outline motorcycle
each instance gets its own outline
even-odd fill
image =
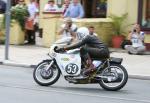
[[[51,46],[48,55],[51,58],[44,60],[37,65],[33,72],[33,77],[36,83],[42,86],[47,86],[52,85],[57,82],[57,81],[60,77],[61,73],[67,82],[68,81],[69,83],[80,84],[91,84],[95,83],[100,84],[101,87],[106,90],[112,91],[116,91],[122,89],[126,84],[128,80],[128,74],[126,70],[121,64],[123,59],[121,58],[116,58],[112,57],[102,60],[97,60],[96,58],[92,58],[94,64],[96,68],[96,71],[88,76],[83,75],[83,72],[86,70],[85,65],[81,60],[79,49],[70,50],[66,52],[60,53],[58,53],[55,51],[56,47],[62,47],[71,43],[71,37],[66,37],[68,38],[64,38],[57,41]]]

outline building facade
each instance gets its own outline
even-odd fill
[[[127,24],[132,24],[138,23],[141,25],[142,31],[144,31],[146,34],[146,43],[149,44],[150,44],[150,0],[80,0],[80,1],[83,6],[85,13],[85,17],[83,20],[79,20],[79,22],[84,20],[85,22],[91,20],[95,20],[99,22],[109,21],[108,17],[110,14],[114,14],[120,16],[123,14],[128,13]],[[43,43],[44,41],[46,45],[50,45],[49,44],[48,42],[52,43],[56,38],[56,29],[59,23],[58,24],[59,18],[59,13],[44,13],[43,10],[44,6],[47,2],[49,0],[36,0],[39,2],[40,6],[40,28],[43,28],[43,38],[44,36],[45,35],[50,35],[44,39],[43,39]],[[55,0],[55,2],[60,8],[62,4],[63,6],[63,0]],[[29,0],[25,0],[26,3],[29,3]],[[52,38],[49,41],[48,39],[47,41],[48,37]],[[50,23],[51,30],[50,28],[48,29],[49,26],[48,26]],[[130,27],[129,26],[127,30],[129,30]],[[46,17],[50,19],[45,19]],[[47,43],[45,42],[46,40],[47,42]],[[108,36],[107,34],[106,36]]]

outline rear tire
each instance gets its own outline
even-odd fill
[[[36,83],[42,86],[48,86],[54,84],[59,79],[60,75],[60,71],[56,64],[55,63],[50,67],[49,71],[45,71],[45,68],[49,65],[52,60],[46,60],[38,64],[36,68],[34,69],[33,73],[33,77]]]
[[[111,91],[115,91],[119,90],[125,86],[128,80],[128,74],[126,70],[122,65],[118,64],[110,64],[110,68],[113,69],[113,68],[120,69],[121,70],[123,74],[122,73],[122,78],[121,83],[115,86],[111,86],[107,85],[106,78],[105,80],[101,78],[99,82],[100,85],[103,89]],[[103,74],[105,72],[107,72],[105,71],[109,68],[104,68],[106,69],[103,69],[101,73],[102,75],[102,76],[106,76],[107,75]],[[113,84],[113,83],[117,83],[115,82],[109,82]]]

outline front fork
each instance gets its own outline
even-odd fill
[[[50,62],[50,63],[45,70],[48,71],[49,71],[50,67],[54,64],[54,60],[52,59]]]

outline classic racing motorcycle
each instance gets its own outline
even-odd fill
[[[125,86],[127,82],[128,78],[128,74],[125,68],[121,65],[122,61],[122,58],[116,58],[112,57],[102,60],[97,60],[96,58],[92,58],[93,60],[93,64],[95,65],[96,69],[96,71],[88,76],[84,76],[83,73],[84,69],[85,71],[85,66],[83,62],[81,60],[79,49],[70,50],[66,52],[62,53],[57,53],[55,50],[57,46],[61,47],[66,45],[71,42],[71,37],[66,37],[68,38],[64,38],[57,41],[50,47],[50,50],[48,54],[49,55],[49,59],[44,60],[38,64],[34,70],[33,75],[35,82],[42,86],[48,86],[53,84],[56,83],[60,76],[62,74],[65,79],[66,80],[70,83],[79,84],[91,84],[95,83],[100,84],[101,87],[106,90],[115,91],[119,90]]]

